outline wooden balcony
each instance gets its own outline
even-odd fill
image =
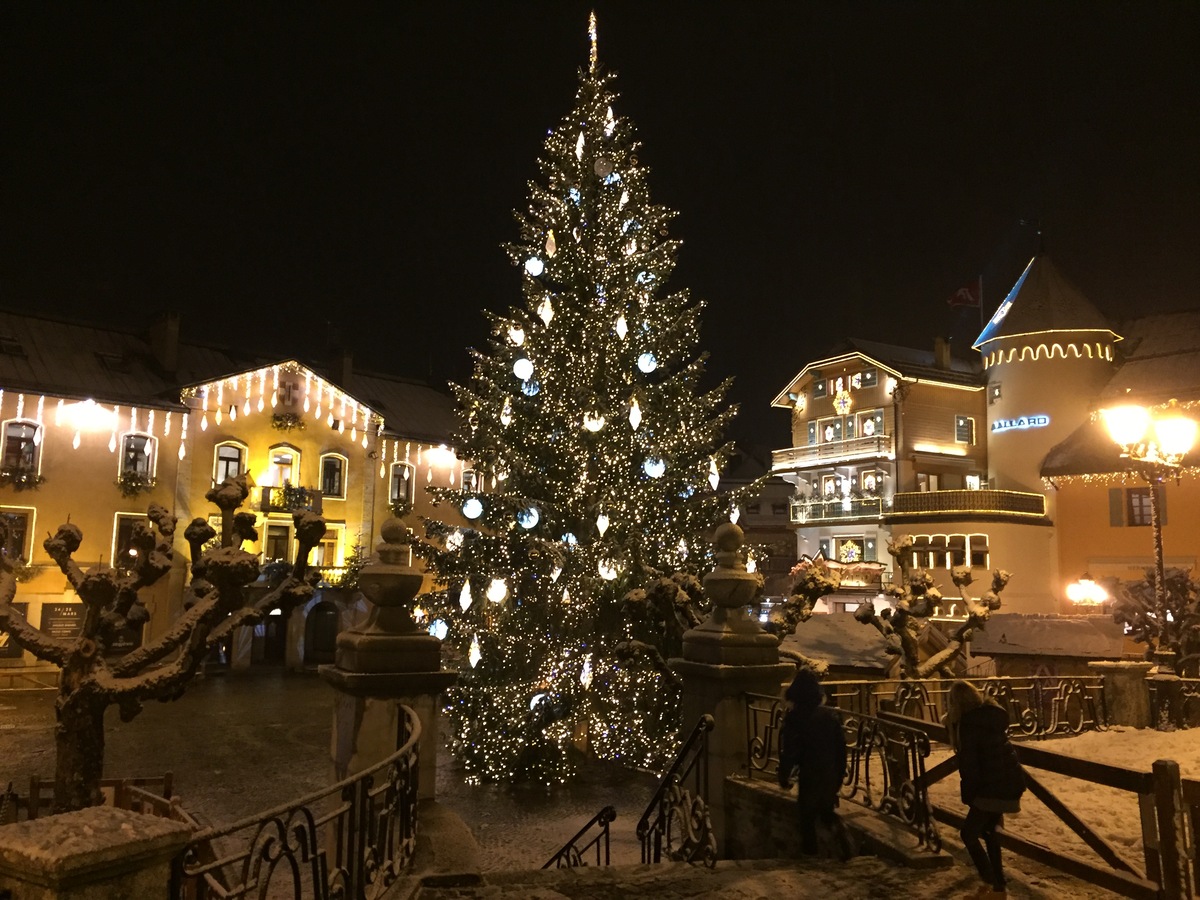
[[[1045,497],[1041,494],[1002,490],[983,489],[979,490],[945,490],[925,492],[901,492],[894,495],[889,517],[931,515],[982,515],[1024,518],[1038,518],[1046,516]]]
[[[839,463],[856,460],[891,459],[894,454],[893,435],[884,434],[868,437],[860,437],[847,440],[827,442],[772,451],[772,472],[779,472],[796,470],[818,465]]]
[[[841,498],[825,500],[794,500],[790,501],[789,520],[792,524],[810,524],[816,522],[835,521],[844,521],[858,519],[877,519],[881,516],[884,506],[883,499],[876,497],[866,498]]]

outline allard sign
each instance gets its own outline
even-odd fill
[[[1046,415],[1034,415],[1032,416],[1024,416],[1011,419],[1000,419],[993,422],[991,428],[993,433],[1016,429],[1027,429],[1047,426],[1050,421],[1050,417]]]

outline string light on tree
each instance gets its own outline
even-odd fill
[[[491,322],[488,346],[475,355],[471,380],[456,390],[462,418],[462,457],[473,461],[478,479],[468,488],[434,487],[433,497],[484,523],[458,548],[450,547],[451,524],[429,523],[430,541],[421,549],[437,586],[420,603],[450,625],[447,639],[466,657],[472,645],[486,647],[486,662],[473,666],[447,695],[448,717],[469,780],[564,781],[574,768],[569,746],[584,741],[592,752],[651,767],[663,764],[676,744],[681,714],[679,690],[645,659],[618,661],[616,647],[632,638],[644,643],[665,640],[662,634],[643,633],[622,614],[624,596],[670,574],[681,565],[680,546],[700,546],[713,527],[727,517],[735,497],[707,490],[705,475],[732,452],[722,437],[734,413],[725,400],[726,385],[702,392],[703,356],[698,345],[701,305],[669,283],[680,244],[667,236],[675,212],[652,201],[634,127],[622,114],[610,72],[598,63],[592,26],[591,64],[580,74],[574,107],[545,139],[540,169],[546,177],[531,189],[517,238],[507,247],[522,302]],[[487,585],[502,579],[510,603],[462,610],[453,595],[464,581]],[[606,688],[582,697],[589,684]]]

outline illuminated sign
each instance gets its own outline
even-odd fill
[[[993,433],[1016,429],[1038,428],[1048,426],[1051,418],[1047,415],[1022,416],[1014,419],[999,419],[993,422],[991,429]]]

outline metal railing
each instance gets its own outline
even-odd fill
[[[701,862],[710,867],[716,866],[717,847],[708,805],[708,735],[716,725],[713,716],[705,714],[700,719],[692,733],[684,743],[638,823],[636,832],[641,845],[643,863],[659,863],[665,858],[671,861]]]
[[[610,823],[616,819],[616,812],[613,806],[605,806],[545,863],[542,868],[578,867],[587,865],[586,857],[594,851],[596,866],[607,866],[610,862]],[[597,832],[585,843],[579,843],[592,831]]]
[[[915,832],[919,848],[935,852],[941,849],[941,838],[933,818],[925,783],[925,762],[930,752],[930,741],[921,730],[877,717],[834,708],[841,718],[846,734],[848,761],[841,796],[900,820]],[[747,693],[748,770],[752,779],[777,780],[779,765],[779,735],[786,703],[779,697]]]
[[[985,489],[975,490],[953,489],[935,491],[899,492],[894,495],[890,512],[892,516],[913,514],[950,513],[1009,515],[1028,517],[1045,517],[1045,496],[1041,494],[1003,490]]]
[[[1102,676],[1030,676],[1009,677],[965,678],[986,695],[994,697],[1009,715],[1009,734],[1015,737],[1044,737],[1107,729]],[[948,692],[952,681],[948,679],[925,680],[833,681],[824,682],[832,705],[857,714],[878,715],[882,712],[891,712],[932,723],[939,723],[945,713]]]
[[[858,459],[890,458],[893,454],[893,436],[887,434],[833,441],[772,451],[772,471],[784,471],[800,468],[817,463]]]
[[[856,497],[818,500],[792,500],[789,505],[789,519],[792,524],[802,524],[808,522],[834,519],[877,518],[883,514],[884,502],[880,497]]]
[[[403,705],[403,745],[384,761],[318,792],[227,826],[206,829],[196,834],[173,864],[171,898],[189,900],[289,897],[295,900],[355,900],[381,896],[410,865],[416,845],[418,753],[421,725],[413,710]]]

